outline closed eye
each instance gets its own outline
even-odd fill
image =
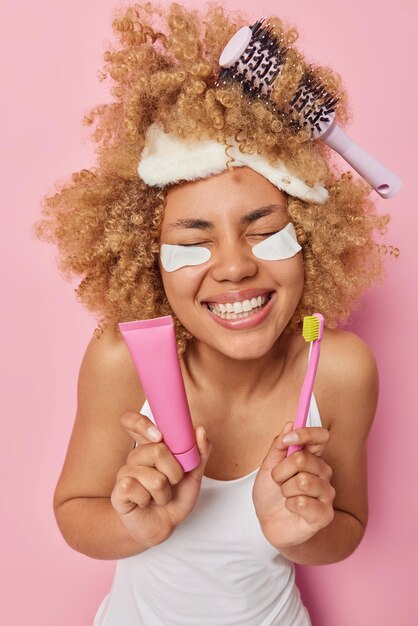
[[[175,244],[183,247],[187,247],[198,246],[203,245],[211,242],[205,241],[201,242],[200,242],[185,244]]]
[[[275,234],[279,232],[280,232],[281,229],[273,232],[264,233],[260,234],[252,234],[248,236],[257,237],[267,237]]]
[[[277,233],[283,229],[279,229],[279,230],[271,232],[265,233],[253,234],[247,235],[250,237],[267,237],[273,235]],[[183,247],[187,247],[198,246],[210,243],[209,241],[203,241],[201,242],[192,243],[184,244],[176,244]]]

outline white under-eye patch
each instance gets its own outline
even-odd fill
[[[297,240],[296,232],[292,223],[289,223],[286,227],[270,236],[261,242],[252,247],[253,254],[258,258],[264,260],[283,260],[294,256],[302,249]]]
[[[292,223],[289,223],[286,227],[252,247],[253,254],[258,258],[264,260],[283,260],[294,256],[302,249],[297,240],[296,232]],[[211,253],[209,249],[201,246],[187,246],[167,244],[162,244],[160,248],[160,257],[163,268],[168,272],[172,272],[187,266],[196,266],[204,263],[211,258]]]
[[[163,268],[168,272],[172,272],[187,266],[194,266],[202,264],[209,260],[211,254],[208,248],[197,246],[186,246],[166,244],[162,244],[160,248],[160,257]]]

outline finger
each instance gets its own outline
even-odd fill
[[[281,487],[282,494],[287,498],[303,495],[318,499],[325,503],[332,503],[335,497],[335,490],[329,482],[315,475],[305,472],[301,472],[291,478],[282,484]]]
[[[154,468],[142,466],[137,468],[132,467],[129,477],[134,479],[139,484],[149,493],[151,498],[156,504],[164,506],[170,502],[172,498],[172,490],[168,479],[166,475]]]
[[[303,449],[303,450],[295,452],[273,468],[271,475],[274,481],[281,485],[299,472],[306,472],[317,476],[329,482],[332,476],[332,468],[321,458]]]
[[[183,468],[168,448],[166,444],[162,442],[160,443],[149,443],[132,450],[127,457],[127,465],[120,469],[121,473],[132,475],[132,468],[144,467],[153,467],[166,476],[171,485],[176,485],[182,480],[184,473]]]
[[[285,501],[286,508],[290,511],[301,516],[311,527],[319,529],[329,525],[333,519],[335,514],[333,507],[314,498],[299,495],[299,496],[288,498]]]
[[[313,454],[320,455],[324,452],[329,440],[329,431],[322,427],[306,427],[293,430],[291,434],[292,437],[298,439],[282,443],[288,446],[293,445],[300,445]]]
[[[206,432],[203,426],[200,426],[195,429],[196,441],[198,447],[200,458],[200,462],[198,466],[188,473],[188,476],[200,483],[202,479],[208,459],[211,453],[212,449],[212,445],[211,441],[207,438]]]
[[[131,412],[127,412],[122,415],[121,420],[122,425],[133,438],[136,442],[140,443],[157,442],[162,440],[162,435],[151,420],[147,417],[139,413]]]
[[[287,450],[287,446],[283,444],[282,437],[284,433],[291,431],[293,423],[288,421],[283,427],[281,433],[274,438],[268,451],[261,464],[260,469],[261,472],[271,472],[275,467],[281,463],[286,456]]]
[[[135,479],[129,476],[125,476],[117,481],[111,495],[111,502],[116,511],[121,515],[125,515],[129,513],[137,506],[144,508],[148,505],[151,499],[151,494]]]

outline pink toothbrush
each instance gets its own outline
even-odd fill
[[[299,399],[293,430],[300,428],[305,427],[311,399],[320,353],[320,342],[323,336],[324,328],[324,318],[320,313],[316,313],[311,316],[306,316],[303,321],[303,336],[306,342],[311,342],[309,361],[303,384],[301,393]],[[295,451],[301,450],[302,446],[298,445],[292,445],[288,447],[287,456],[291,455]]]

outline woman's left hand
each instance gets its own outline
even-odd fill
[[[305,427],[292,431],[293,423],[287,421],[282,431],[273,441],[272,445],[261,466],[254,484],[252,495],[256,513],[263,533],[268,541],[278,549],[298,545],[307,541],[321,529],[330,524],[334,517],[333,503],[335,496],[335,490],[331,484],[332,468],[321,458],[329,439],[329,433],[327,429],[319,427]],[[290,431],[297,433],[299,441],[295,443],[303,446],[302,450],[295,452],[288,457],[286,456],[289,445],[296,445],[283,443],[283,436]]]

